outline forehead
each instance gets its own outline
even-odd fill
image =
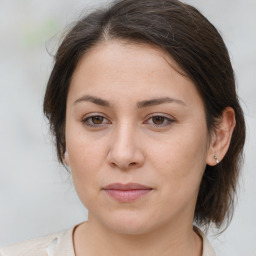
[[[116,70],[125,70],[126,72],[135,67],[139,68],[146,67],[144,71],[148,70],[148,72],[156,71],[160,69],[171,71],[170,68],[185,77],[185,74],[182,70],[178,65],[167,52],[154,45],[143,43],[127,41],[115,40],[106,41],[100,42],[96,45],[88,50],[80,59],[76,68],[73,75],[83,66],[87,65],[87,69],[90,65],[90,68],[95,68],[96,65],[101,64],[102,67],[105,63],[107,65],[106,70],[107,72],[107,67],[112,68]],[[142,71],[141,69],[137,71]]]
[[[148,44],[124,42],[120,41],[107,41],[100,43],[92,48],[82,56],[73,74],[71,82],[71,88],[72,94],[80,94],[86,91],[86,93],[95,93],[105,95],[111,92],[114,94],[118,93],[120,97],[127,94],[127,92],[133,90],[135,96],[143,96],[147,97],[157,96],[161,97],[165,94],[172,92],[177,97],[190,99],[193,94],[199,101],[200,99],[195,86],[191,80],[182,73],[182,71],[175,61],[164,51],[154,46]]]

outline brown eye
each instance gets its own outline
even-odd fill
[[[102,126],[106,125],[110,124],[109,120],[103,116],[98,115],[94,115],[92,116],[86,117],[86,118],[82,120],[83,125],[97,128],[104,127]]]
[[[154,115],[150,115],[152,116],[148,118],[144,123],[145,124],[150,124],[151,126],[160,128],[169,126],[176,121],[172,118],[170,118],[166,116],[160,114],[156,114]]]
[[[95,116],[91,117],[91,120],[93,124],[102,124],[104,119],[104,117],[100,116]]]
[[[152,117],[152,122],[157,125],[159,125],[163,124],[166,118],[162,116],[156,116]]]

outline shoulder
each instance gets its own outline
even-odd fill
[[[34,239],[29,240],[19,243],[6,247],[0,250],[0,256],[25,256],[36,255],[40,256],[47,255],[46,252],[47,247],[54,241],[54,239],[61,237],[61,233],[55,233],[46,236]]]
[[[73,256],[74,254],[72,238],[72,234],[75,227],[71,228],[71,229],[56,233],[51,234],[38,238],[29,240],[19,243],[0,249],[0,256],[52,256],[54,255]],[[65,252],[63,255],[63,251]]]
[[[210,243],[206,236],[205,235],[198,227],[194,226],[194,231],[201,237],[203,244],[203,252],[202,256],[216,256],[216,255],[213,248]]]

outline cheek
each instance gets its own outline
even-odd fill
[[[70,157],[70,167],[72,171],[75,180],[82,180],[88,181],[90,180],[97,174],[97,170],[101,169],[100,168],[101,162],[102,157],[101,156],[102,153],[97,146],[93,145],[83,145],[81,142],[75,145],[69,147],[71,153],[69,153]]]
[[[99,136],[97,137],[87,133],[81,125],[76,123],[67,125],[66,134],[66,145],[69,156],[71,167],[78,172],[85,170],[83,169],[90,170],[95,165],[99,164],[102,157],[101,156],[104,152],[104,145],[106,144],[103,139]]]
[[[159,176],[163,182],[168,181],[169,187],[172,191],[176,191],[181,188],[187,189],[189,187],[196,189],[198,188],[205,168],[206,163],[207,149],[207,135],[205,131],[201,131],[200,135],[196,130],[192,130],[185,132],[175,133],[167,139],[157,147],[151,152],[152,156],[151,158],[155,159],[154,163],[154,169],[157,170]]]
[[[98,170],[100,169],[98,158],[96,160],[95,156],[94,151],[92,147],[86,149],[80,148],[83,152],[77,150],[77,155],[74,150],[70,159],[70,165],[74,186],[79,197],[81,201],[86,208],[90,208],[91,198],[96,198],[99,192],[99,182],[100,178]],[[79,147],[75,148],[79,150]]]
[[[75,187],[80,198],[83,202],[88,197],[95,191],[92,187],[96,188],[99,187],[100,178],[99,173],[99,169],[100,171],[102,166],[105,153],[101,143],[97,142],[93,142],[88,139],[88,136],[86,136],[79,134],[72,136],[70,133],[67,137],[67,149],[69,156],[69,161],[73,179]]]

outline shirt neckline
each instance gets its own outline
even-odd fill
[[[56,247],[56,251],[54,255],[55,256],[75,256],[75,253],[73,239],[74,232],[77,226],[81,224],[81,223],[76,225],[62,233],[60,239],[58,239]],[[216,255],[209,241],[205,235],[198,227],[194,226],[193,229],[201,238],[203,243],[203,251],[202,256],[216,256]]]

